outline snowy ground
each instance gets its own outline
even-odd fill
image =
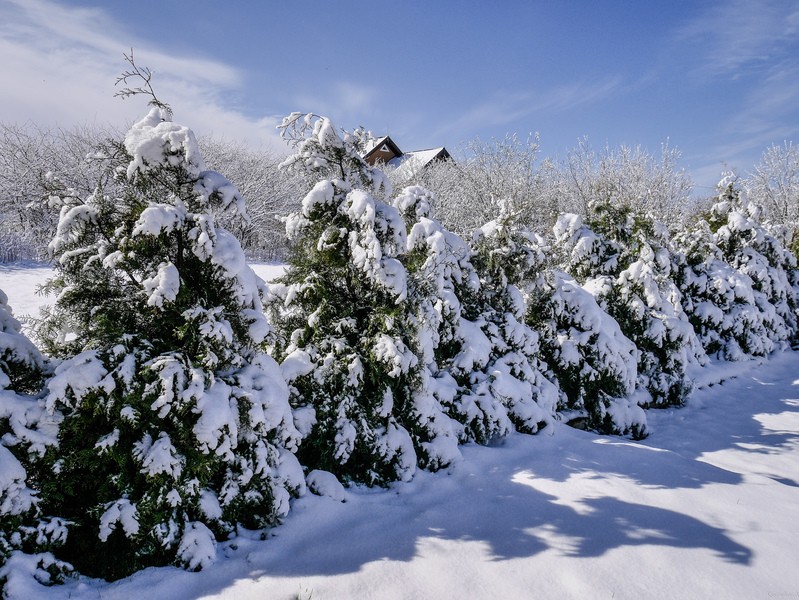
[[[515,435],[496,447],[466,446],[463,461],[440,474],[419,473],[412,482],[378,490],[348,489],[345,502],[309,495],[295,502],[289,518],[264,541],[240,538],[220,548],[217,563],[198,574],[174,568],[149,569],[115,583],[81,579],[58,587],[9,590],[15,598],[191,599],[196,598],[262,599],[415,598],[681,598],[798,598],[797,537],[799,533],[799,353],[785,352],[764,363],[709,368],[702,376],[703,383],[734,373],[737,377],[697,390],[683,409],[648,412],[651,436],[642,442],[599,436],[558,425],[536,436]],[[48,275],[45,269],[0,266],[0,283],[17,315],[32,313],[46,300],[33,295],[33,287]],[[261,276],[270,277],[275,267],[258,267]]]

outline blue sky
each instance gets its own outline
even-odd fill
[[[505,134],[540,132],[542,156],[564,155],[585,135],[594,147],[640,144],[656,154],[665,140],[682,151],[683,163],[699,186],[713,186],[725,163],[742,173],[751,168],[770,144],[799,139],[799,4],[796,0],[662,1],[406,1],[400,2],[328,0],[240,2],[172,0],[101,1],[77,0],[0,0],[0,120],[65,125],[84,122],[128,123],[146,109],[141,99],[114,100],[114,79],[125,67],[121,54],[133,48],[140,63],[153,69],[158,94],[173,105],[176,119],[197,131],[279,148],[274,128],[282,116],[295,110],[322,113],[342,127],[364,126],[378,134],[389,133],[404,150],[446,145],[451,151],[470,139],[504,138]]]

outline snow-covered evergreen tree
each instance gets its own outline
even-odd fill
[[[646,433],[646,418],[642,409],[630,398],[636,387],[638,352],[633,342],[624,336],[617,322],[599,306],[595,297],[578,284],[572,277],[558,270],[547,270],[528,291],[527,320],[541,335],[541,354],[558,380],[562,395],[558,410],[566,421],[603,433],[627,434],[641,438]]]
[[[58,519],[40,519],[38,491],[32,481],[36,474],[36,464],[48,447],[56,443],[57,418],[48,418],[39,394],[45,377],[50,371],[49,365],[39,351],[21,331],[21,324],[14,318],[5,293],[0,289],[0,566],[14,550],[40,553],[33,559],[47,566],[60,568],[47,551],[63,542],[65,531],[64,523]],[[42,573],[56,574],[53,569],[42,568]]]
[[[587,226],[577,215],[563,215],[555,226],[556,243],[563,254],[562,267],[581,282],[597,299],[602,307],[618,322],[623,333],[634,342],[638,350],[638,385],[648,391],[652,397],[648,404],[655,406],[682,403],[692,387],[685,371],[689,364],[702,362],[707,359],[681,306],[680,293],[673,281],[666,232],[659,229],[656,223],[644,216],[635,214],[630,207],[616,204],[610,199],[591,204],[594,214]]]
[[[725,260],[735,269],[751,279],[755,304],[763,316],[763,321],[770,339],[776,344],[794,340],[797,334],[797,310],[799,306],[799,275],[795,256],[761,224],[762,208],[744,199],[733,181],[734,176],[728,176],[719,183],[721,193],[717,202],[712,206],[708,222],[715,235],[715,240]]]
[[[437,220],[430,218],[430,193],[419,185],[405,188],[394,200],[409,227],[405,260],[409,273],[409,285],[418,311],[420,358],[431,376],[427,385],[445,410],[459,425],[457,429],[459,440],[483,442],[510,432],[513,427],[503,406],[489,397],[472,394],[471,384],[473,373],[485,367],[490,356],[490,343],[474,320],[476,313],[474,306],[480,290],[479,278],[471,262],[471,248],[462,238],[444,228]]]
[[[682,295],[684,309],[707,355],[729,360],[741,360],[751,356],[765,356],[774,349],[774,343],[769,336],[764,321],[764,314],[757,308],[751,277],[734,269],[726,260],[707,221],[700,219],[696,224],[676,234],[672,241],[672,257],[674,277]]]
[[[507,265],[500,265],[506,228],[496,223],[483,229],[478,243],[482,253],[476,256],[467,243],[430,216],[430,193],[418,185],[405,189],[394,201],[410,226],[407,258],[410,287],[418,298],[419,322],[423,327],[421,360],[430,372],[432,390],[447,413],[460,424],[461,440],[483,443],[508,434],[516,428],[531,433],[553,418],[557,395],[555,388],[541,373],[538,359],[536,334],[519,321],[524,312],[519,291],[508,282],[504,269],[518,262],[518,256],[506,256]],[[473,263],[475,258],[483,269],[484,280]]]
[[[0,389],[12,389],[21,393],[34,394],[41,390],[42,385],[49,368],[45,359],[37,348],[22,332],[22,327],[19,321],[15,319],[6,294],[0,289]]]
[[[49,287],[59,292],[55,307],[38,332],[41,338],[52,340],[50,351],[64,359],[47,385],[47,409],[63,414],[57,446],[46,453],[51,476],[42,482],[44,511],[70,520],[69,537],[60,555],[84,572],[113,579],[152,564],[178,563],[197,570],[214,558],[216,539],[225,539],[239,524],[256,528],[274,523],[288,512],[290,495],[303,492],[305,479],[293,452],[301,436],[294,425],[286,387],[276,363],[264,352],[270,329],[262,310],[260,282],[246,263],[238,240],[215,225],[214,212],[237,212],[244,217],[244,202],[234,186],[222,175],[205,169],[192,131],[174,122],[163,107],[156,106],[128,132],[107,165],[117,174],[117,194],[108,197],[100,187],[90,197],[63,197],[58,233],[50,246],[59,272]]]
[[[331,471],[346,479],[374,484],[412,476],[418,462],[410,435],[403,423],[408,423],[409,395],[415,381],[417,361],[401,319],[406,291],[406,271],[394,255],[404,242],[404,227],[396,211],[360,189],[352,189],[343,181],[323,180],[303,200],[302,213],[289,218],[287,225],[294,246],[286,273],[271,290],[281,299],[281,314],[273,317],[288,342],[281,352],[284,374],[290,383],[293,405],[312,418],[302,432],[308,435],[299,455],[306,466]]]
[[[542,239],[516,225],[516,217],[508,204],[504,202],[499,218],[486,224],[475,232],[473,239],[474,254],[473,261],[481,283],[479,322],[483,331],[491,342],[491,356],[483,372],[474,380],[480,393],[489,393],[507,407],[509,415],[518,430],[531,433],[552,420],[555,414],[559,395],[557,386],[545,376],[549,366],[539,358],[539,335],[525,323],[526,303],[519,286],[536,280],[545,260]]]
[[[35,415],[37,407],[35,400],[18,395],[15,390],[35,392],[42,386],[44,359],[36,348],[21,332],[21,324],[14,318],[6,295],[0,289],[0,435],[0,533],[0,557],[6,556],[12,548],[11,537],[20,524],[21,518],[34,512],[36,503],[35,492],[28,487],[26,470],[16,455],[21,454],[19,444],[30,443],[33,423],[38,420]]]
[[[478,406],[472,398],[464,398],[467,388],[463,383],[469,374],[461,366],[459,360],[463,337],[460,297],[464,289],[474,290],[479,282],[469,262],[470,248],[460,237],[448,231],[437,221],[431,218],[432,193],[420,186],[411,186],[404,189],[393,201],[408,229],[406,249],[403,258],[408,274],[408,311],[416,329],[417,349],[422,383],[415,392],[415,402],[443,413],[446,418],[438,417],[432,420],[443,432],[439,439],[457,443],[492,436],[497,430],[506,431],[509,425],[505,413],[497,414],[493,407]],[[455,458],[460,455],[456,447],[452,453]]]
[[[416,311],[409,303],[407,272],[400,259],[406,245],[405,224],[396,208],[373,197],[376,182],[384,181],[382,173],[363,162],[352,145],[340,138],[327,118],[308,117],[295,144],[298,153],[285,164],[315,170],[321,167],[336,179],[322,179],[304,199],[301,212],[287,219],[287,232],[293,246],[286,275],[270,287],[274,298],[270,313],[282,336],[277,348],[297,413],[306,416],[302,429],[306,437],[298,456],[308,468],[331,471],[346,481],[379,484],[411,477],[418,464],[432,468],[446,464],[454,457],[456,437],[433,395],[420,393],[428,382],[417,357],[420,342]],[[297,123],[299,118],[295,114],[286,122]]]

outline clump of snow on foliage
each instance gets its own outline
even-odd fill
[[[15,551],[6,559],[4,564],[0,565],[0,582],[5,596],[9,598],[32,598],[39,597],[42,592],[42,586],[48,586],[62,582],[65,576],[72,573],[72,569],[69,564],[59,560],[50,552],[31,554]]]
[[[151,171],[156,171],[166,167],[183,167],[189,176],[197,176],[206,169],[194,134],[188,127],[174,123],[165,109],[153,106],[145,117],[135,123],[125,136],[124,146],[132,158],[127,169],[127,178],[132,179],[138,175],[144,175]]]
[[[212,532],[201,522],[197,521],[190,523],[186,526],[177,551],[177,555],[179,559],[188,570],[195,571],[199,570],[213,563],[216,557],[216,541]]]
[[[558,407],[562,417],[568,421],[583,420],[589,428],[609,433],[630,433],[637,436],[644,435],[646,428],[646,419],[643,410],[627,399],[634,393],[637,380],[638,351],[632,341],[623,334],[617,322],[600,307],[590,287],[586,289],[565,273],[553,271],[541,278],[530,298],[527,318],[541,335],[541,352],[549,367],[556,376],[563,394]]]
[[[43,456],[48,449],[56,444],[58,415],[48,415],[38,394],[44,378],[49,372],[49,364],[32,342],[22,332],[20,323],[14,318],[5,293],[0,289],[0,560],[19,548],[37,527],[35,520],[39,515],[39,498],[28,479],[30,467]]]
[[[337,501],[342,502],[346,501],[346,492],[344,487],[332,473],[320,470],[312,470],[306,477],[307,486],[309,491],[318,496],[325,496]]]

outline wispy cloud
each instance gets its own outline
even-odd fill
[[[363,124],[363,120],[372,116],[380,105],[381,94],[378,89],[370,85],[348,81],[335,81],[330,84],[319,87],[312,94],[306,93],[295,97],[292,102],[299,110],[313,112],[326,116],[332,119],[337,126],[346,127],[352,127]]]
[[[439,129],[435,134],[439,136],[480,128],[504,126],[534,114],[543,112],[554,113],[564,112],[602,100],[618,92],[622,85],[622,78],[618,75],[592,82],[579,82],[562,85],[548,90],[531,90],[497,93],[487,100],[470,108]]]
[[[215,60],[180,55],[140,39],[122,24],[112,19],[102,9],[69,7],[47,0],[0,0],[0,80],[5,82],[0,113],[5,121],[30,121],[51,125],[66,125],[88,121],[128,123],[145,111],[144,103],[133,100],[123,101],[114,97],[116,78],[126,66],[122,54],[134,47],[137,63],[151,68],[155,74],[154,84],[161,99],[170,103],[176,110],[176,118],[201,133],[214,133],[269,146],[283,147],[275,132],[276,119],[269,117],[254,119],[238,111],[229,100],[244,80],[244,73],[234,67]]]
[[[688,44],[696,50],[697,70],[704,75],[740,76],[743,71],[766,69],[776,61],[789,57],[795,58],[796,46],[799,39],[799,4],[794,0],[726,0],[710,6],[691,21],[677,31],[675,40],[679,44]]]
[[[707,86],[717,85],[723,80],[733,83],[724,101],[727,117],[722,127],[713,134],[706,152],[715,162],[705,161],[693,170],[695,180],[702,185],[711,186],[724,168],[734,168],[742,174],[754,165],[768,146],[799,136],[799,6],[795,0],[724,0],[709,6],[678,31],[675,37],[675,51],[681,48],[692,56],[691,75]]]

